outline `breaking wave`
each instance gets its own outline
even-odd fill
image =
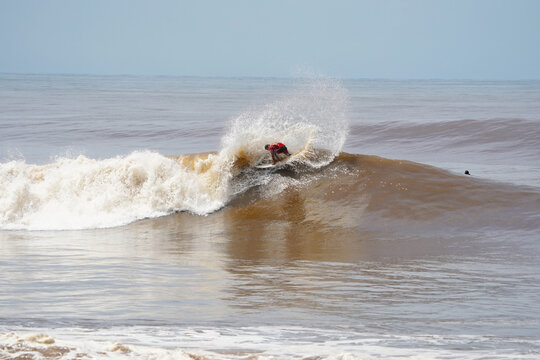
[[[0,164],[0,229],[80,229],[114,227],[145,218],[151,218],[184,211],[204,216],[223,207],[236,196],[255,186],[269,183],[276,173],[253,170],[253,166],[268,154],[263,145],[275,141],[285,142],[294,155],[289,166],[299,165],[318,168],[331,162],[340,151],[346,138],[348,128],[347,107],[347,93],[339,82],[330,79],[301,84],[291,93],[261,109],[249,110],[232,120],[228,131],[223,137],[221,151],[213,153],[173,156],[166,156],[152,151],[137,151],[128,155],[99,160],[81,156],[71,158],[61,157],[46,165],[27,164],[23,159]]]
[[[296,88],[281,98],[260,108],[247,110],[231,120],[218,152],[169,156],[145,150],[106,159],[93,159],[81,155],[76,157],[60,157],[45,165],[28,164],[23,159],[0,163],[0,229],[60,230],[102,228],[124,225],[141,219],[158,217],[180,212],[207,215],[225,207],[221,212],[232,223],[240,223],[247,218],[255,221],[255,229],[260,232],[268,220],[278,223],[295,223],[298,238],[329,232],[352,232],[386,229],[427,231],[426,226],[463,228],[496,224],[510,227],[535,228],[538,222],[537,205],[540,200],[539,189],[492,182],[455,174],[422,164],[372,156],[342,153],[342,148],[348,133],[348,93],[337,80],[301,81]],[[259,169],[254,166],[270,155],[263,146],[274,141],[284,142],[293,156],[281,167],[270,169]]]

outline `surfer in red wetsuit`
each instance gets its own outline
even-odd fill
[[[265,145],[265,149],[270,151],[272,158],[273,165],[274,164],[281,160],[277,154],[284,154],[288,156],[292,156],[291,155],[288,151],[286,146],[282,143],[278,142],[274,143]]]

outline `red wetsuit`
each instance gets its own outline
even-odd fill
[[[288,151],[286,147],[283,143],[277,142],[278,143],[273,143],[270,145],[268,150],[269,150],[276,153],[288,153]]]

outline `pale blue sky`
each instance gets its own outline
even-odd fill
[[[19,73],[139,74],[146,75],[245,76],[271,76],[284,77],[302,75],[305,70],[332,77],[358,78],[524,79],[540,79],[540,0],[392,0],[327,0],[244,0],[212,1],[68,0],[62,1],[40,0],[0,0],[0,72]]]

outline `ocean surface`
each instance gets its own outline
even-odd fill
[[[300,79],[35,75],[0,74],[0,359],[511,359],[540,359],[540,82],[339,80],[322,78]],[[268,157],[263,145],[276,141],[285,143],[293,155],[283,164],[271,169],[255,168]]]

